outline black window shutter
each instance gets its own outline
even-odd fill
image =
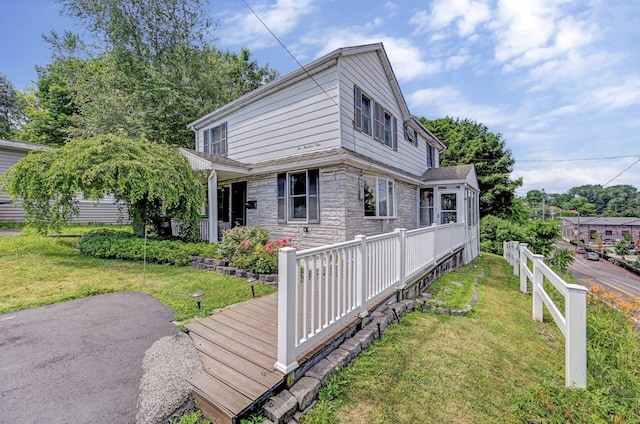
[[[286,222],[286,173],[282,173],[277,175],[277,222]]]
[[[378,141],[380,141],[384,133],[382,129],[382,134],[381,131],[381,125],[380,112],[382,109],[379,103],[378,103],[374,101],[374,106],[373,110],[374,118],[373,122],[374,130],[373,135],[374,133],[374,139]]]
[[[397,151],[398,149],[397,130],[397,121],[396,117],[393,117],[392,120],[393,121],[392,130],[393,150]]]
[[[362,90],[356,84],[354,87],[354,125],[356,130],[362,131]]]
[[[221,131],[221,156],[226,158],[227,154],[227,123],[225,122],[221,124],[220,133]]]

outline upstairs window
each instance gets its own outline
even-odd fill
[[[363,182],[364,216],[375,218],[391,218],[396,216],[395,213],[395,189],[393,181],[378,177],[368,176],[364,176]]]
[[[417,131],[412,128],[408,127],[408,125],[404,123],[404,138],[412,144],[417,147],[418,145],[418,138]]]
[[[363,92],[361,88],[356,85],[354,88],[354,125],[357,130],[372,137],[386,146],[397,150],[397,119],[379,103]]]
[[[225,122],[215,127],[204,130],[203,137],[203,152],[218,156],[225,157],[227,156],[227,123]]]
[[[277,181],[277,216],[279,222],[294,222],[315,223],[319,223],[319,171],[316,169],[303,171],[278,174]]]
[[[435,162],[436,164],[435,155],[435,148],[427,142],[427,166],[430,168],[435,168]]]

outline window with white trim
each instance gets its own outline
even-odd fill
[[[425,188],[420,190],[420,211],[419,222],[420,226],[430,226],[435,223],[435,218],[434,211],[435,213],[434,202],[434,192],[433,188]]]
[[[354,87],[354,123],[355,129],[374,138],[377,141],[397,151],[397,118],[395,117],[379,103],[371,97],[363,92],[361,88],[356,85]]]
[[[457,193],[442,193],[440,198],[441,200],[441,224],[453,223],[457,222]]]
[[[418,147],[418,135],[416,130],[412,128],[411,128],[406,124],[403,125],[404,133],[404,138],[412,144],[417,147]]]
[[[217,126],[204,130],[203,137],[203,152],[218,156],[227,157],[227,123],[225,122]]]
[[[363,176],[363,183],[364,216],[375,218],[391,218],[396,216],[396,209],[395,186],[393,181],[384,178],[371,176]]]
[[[277,218],[279,222],[288,222],[319,223],[319,171],[315,169],[278,174],[277,179]]]
[[[435,149],[431,144],[427,143],[427,166],[430,168],[435,168],[436,166]]]

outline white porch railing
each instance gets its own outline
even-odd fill
[[[554,321],[565,337],[565,386],[574,386],[580,388],[587,388],[586,303],[586,295],[589,290],[580,285],[568,284],[563,280],[543,262],[543,255],[537,255],[528,250],[527,244],[511,241],[503,244],[505,257],[513,267],[515,275],[520,275],[520,291],[528,293],[528,282],[532,283],[533,303],[533,319],[537,321],[543,321],[543,306],[546,306]],[[543,285],[545,276],[564,297],[565,301],[565,311],[564,316],[545,290]]]
[[[368,307],[396,290],[404,287],[406,281],[414,277],[428,267],[465,244],[465,223],[453,223],[408,231],[402,228],[390,233],[370,237],[356,236],[355,240],[301,251],[290,248],[282,248],[279,252],[278,315],[278,355],[275,368],[286,374],[297,368],[296,357],[312,348],[331,332],[357,315],[364,316],[368,315]]]

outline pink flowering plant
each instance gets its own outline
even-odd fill
[[[278,271],[278,252],[280,248],[287,247],[293,247],[297,250],[299,250],[298,246],[294,244],[292,238],[285,238],[287,237],[275,240],[268,243],[265,246],[257,248],[254,252],[254,259],[248,268],[249,271],[264,274],[276,274]]]

